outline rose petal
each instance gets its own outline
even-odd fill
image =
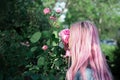
[[[50,9],[49,8],[45,8],[43,11],[45,15],[46,14],[50,13]]]
[[[68,50],[67,49],[64,57],[69,57],[70,55],[70,51]]]
[[[48,49],[48,46],[47,45],[43,45],[42,49],[44,50],[44,51]]]

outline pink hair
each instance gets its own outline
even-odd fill
[[[108,70],[108,66],[106,62],[105,56],[103,55],[101,51],[99,39],[98,34],[98,32],[95,26],[91,23],[87,21],[83,21],[85,22],[78,22],[72,25],[70,29],[70,30],[69,47],[71,55],[70,58],[71,56],[71,65],[66,74],[66,76],[67,80],[74,80],[75,75],[77,72],[79,70],[81,74],[83,80],[86,80],[85,70],[89,65],[92,71],[93,71],[92,75],[94,78],[94,80],[112,80],[112,76],[110,71]]]

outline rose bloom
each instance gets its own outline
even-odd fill
[[[56,17],[52,16],[50,16],[50,19],[55,21],[56,19]]]
[[[56,8],[56,12],[59,13],[63,12],[62,11],[62,8]]]
[[[69,39],[69,35],[63,35],[62,37],[62,41],[66,43],[68,43]]]
[[[48,46],[47,45],[43,45],[42,49],[44,50],[44,51],[48,49]]]
[[[58,13],[60,13],[62,11],[58,9],[58,10],[55,11]]]
[[[60,31],[59,36],[68,35],[70,35],[70,33],[69,29],[62,29],[64,30]]]
[[[46,8],[43,10],[44,14],[49,14],[50,13],[50,9],[48,8]]]
[[[63,42],[68,43],[70,33],[69,29],[66,29],[62,30],[59,34],[59,35],[61,38]]]

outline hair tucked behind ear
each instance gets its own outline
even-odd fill
[[[72,25],[70,29],[69,47],[70,48],[71,58],[71,65],[67,72],[66,76],[67,78],[67,80],[74,80],[75,75],[78,70],[80,70],[81,76],[82,74],[82,79],[85,80],[86,80],[85,70],[89,65],[93,72],[92,74],[94,78],[94,80],[112,80],[112,76],[109,70],[108,71],[108,66],[106,62],[106,60],[103,54],[102,54],[99,41],[98,32],[95,26],[91,23],[87,21],[83,22],[78,22]]]

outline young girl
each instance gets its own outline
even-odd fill
[[[82,21],[84,22],[77,22],[71,25],[70,30],[69,29],[65,29],[60,32],[59,35],[62,39],[63,44],[64,42],[64,47],[66,51],[66,53],[65,57],[70,57],[71,64],[66,74],[66,79],[69,80],[112,80],[112,76],[108,68],[105,57],[102,53],[100,46],[99,38],[98,36],[98,32],[95,26],[91,22],[87,21]]]

